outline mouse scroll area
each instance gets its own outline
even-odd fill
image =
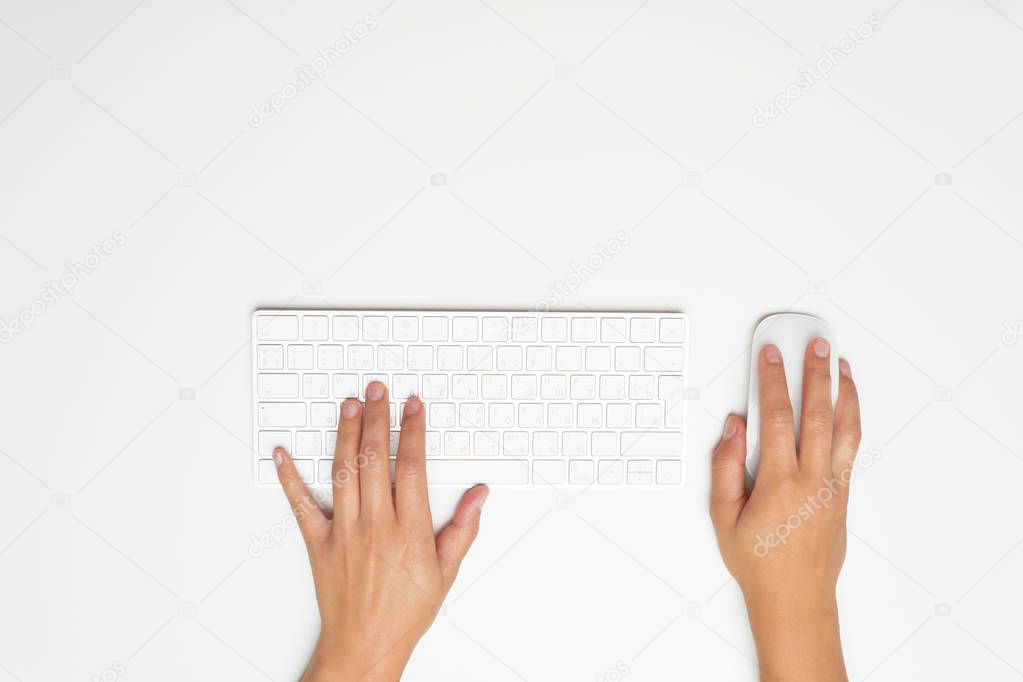
[[[832,381],[832,403],[837,402],[838,384],[838,354],[833,332],[825,321],[815,316],[799,313],[781,313],[768,316],[761,320],[754,331],[751,347],[749,389],[747,411],[747,451],[746,468],[749,476],[755,479],[759,469],[760,457],[760,419],[758,361],[759,355],[766,345],[773,344],[781,350],[789,396],[793,411],[795,431],[798,442],[801,408],[802,380],[804,358],[808,344],[815,338],[822,337],[829,341],[831,348],[830,360]]]

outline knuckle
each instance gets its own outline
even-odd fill
[[[792,411],[790,406],[786,405],[776,405],[765,408],[761,417],[762,421],[770,426],[785,426],[792,423]]]
[[[830,426],[832,419],[832,412],[827,406],[813,406],[806,409],[803,415],[802,422],[806,426],[814,429],[823,430]]]
[[[422,468],[419,462],[408,458],[398,458],[395,464],[395,476],[407,480],[416,480],[420,478],[422,474]]]

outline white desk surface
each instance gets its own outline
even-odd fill
[[[557,300],[559,308],[682,310],[692,319],[688,482],[677,492],[589,492],[562,511],[549,491],[497,491],[487,505],[483,529],[439,620],[418,648],[407,680],[593,680],[621,662],[634,680],[745,680],[757,674],[740,596],[718,557],[707,514],[708,454],[727,412],[745,409],[748,336],[760,315],[789,308],[820,314],[832,323],[864,397],[864,449],[875,448],[875,462],[854,483],[848,559],[841,583],[842,626],[849,672],[857,680],[1015,680],[1023,676],[1023,518],[1018,511],[1023,452],[1020,381],[1023,364],[1023,205],[1021,199],[1023,8],[1004,1],[816,3],[529,2],[465,0],[286,4],[246,0],[185,2],[118,0],[93,9],[67,2],[0,3],[0,187],[0,311],[7,322],[38,300],[32,326],[1,347],[0,680],[178,679],[295,679],[311,647],[317,622],[305,555],[295,531],[257,558],[249,556],[250,535],[271,532],[287,518],[283,497],[251,485],[248,324],[256,306],[530,308],[618,230],[630,236],[630,246]],[[250,125],[250,106],[272,96],[347,28],[367,35],[258,128]],[[880,26],[791,102],[785,114],[756,127],[751,116],[872,15]],[[45,283],[84,262],[95,243],[125,238],[66,294],[41,301]],[[438,520],[450,514],[456,496],[448,491],[433,498]]]

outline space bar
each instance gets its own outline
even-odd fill
[[[529,468],[527,462],[514,460],[427,460],[427,482],[431,484],[474,484],[478,483],[497,484],[528,484]]]

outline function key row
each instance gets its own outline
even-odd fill
[[[404,315],[334,315],[269,313],[256,316],[256,335],[259,340],[276,341],[355,341],[494,342],[615,343],[683,343],[685,339],[685,319],[680,317],[638,317],[532,316]]]

